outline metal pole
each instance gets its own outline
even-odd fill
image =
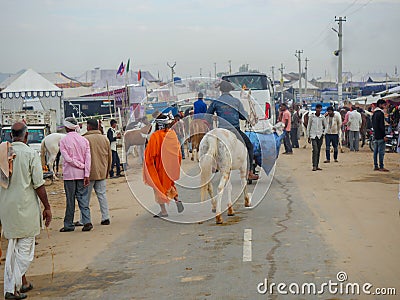
[[[308,61],[309,61],[307,57],[306,56],[305,63],[305,94],[304,92],[306,98],[308,94],[307,88],[308,80],[308,73],[307,75],[308,69]]]
[[[338,102],[340,103],[343,99],[343,92],[342,73],[342,39],[343,35],[342,28],[342,22],[346,21],[346,17],[342,18],[343,17],[336,18],[338,17],[335,17],[335,21],[337,21],[339,26],[338,37],[339,39],[338,56]]]
[[[111,120],[113,118],[111,106],[109,94],[109,89],[108,80],[106,81],[107,91],[107,95],[109,108],[110,116]],[[115,110],[115,107],[114,108]]]
[[[216,64],[215,62],[214,64],[214,73],[216,79],[217,77]]]
[[[283,85],[284,82],[283,75],[284,66],[281,62],[281,68],[279,70],[281,73],[280,86],[281,84],[281,103],[283,103],[284,99],[283,94],[284,96]]]
[[[174,75],[175,73],[174,69],[176,65],[176,62],[171,66],[168,62],[167,65],[169,68],[170,66],[171,72],[172,88],[172,97],[174,97]]]
[[[297,50],[295,56],[297,57],[299,65],[299,102],[302,103],[302,85],[301,81],[302,77],[301,66],[301,55],[303,52],[303,50]]]
[[[273,85],[275,80],[274,77],[274,71],[275,67],[273,66],[271,67],[272,75],[272,79]]]
[[[231,60],[227,61],[229,62],[229,74],[233,74],[232,73]]]

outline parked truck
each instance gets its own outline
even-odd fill
[[[2,111],[2,117],[1,140],[4,141],[11,141],[11,126],[16,122],[26,122],[28,129],[28,145],[40,153],[41,143],[45,136],[49,134],[57,131],[56,116],[56,110],[40,111],[25,110],[23,111]]]

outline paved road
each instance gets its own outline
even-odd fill
[[[244,209],[240,200],[236,205],[237,215],[229,218],[225,216],[226,225],[216,226],[212,220],[199,224],[179,224],[153,218],[147,213],[137,218],[130,226],[129,233],[115,243],[106,251],[97,257],[85,272],[77,274],[64,274],[65,282],[70,282],[68,286],[62,286],[56,291],[42,290],[42,296],[48,296],[52,299],[219,299],[345,299],[328,295],[312,296],[280,296],[266,294],[262,295],[257,292],[257,285],[266,278],[271,282],[301,283],[310,282],[318,283],[336,280],[335,253],[330,250],[316,230],[316,218],[296,193],[296,183],[291,180],[289,166],[280,163],[269,191],[263,200],[255,209],[249,210]],[[251,241],[246,242],[246,249],[251,248],[251,261],[243,261],[245,252],[245,260],[250,260],[248,249],[244,250],[244,233],[246,229],[247,236],[251,229]]]

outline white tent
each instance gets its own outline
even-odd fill
[[[400,92],[400,86],[395,86],[397,87],[394,87],[390,89],[389,90],[390,93]]]
[[[389,100],[397,102],[400,100],[400,93],[391,93],[393,94],[389,94],[381,98],[384,100]]]
[[[358,102],[359,104],[368,105],[375,103],[380,99],[383,99],[379,96],[374,96],[370,95],[368,96],[362,96],[354,99],[350,99],[350,100],[352,103],[356,103]]]
[[[0,92],[1,108],[8,110],[22,110],[25,99],[39,98],[44,109],[54,109],[57,113],[57,120],[60,124],[62,115],[63,115],[61,98],[63,94],[62,89],[53,84],[35,71],[31,69],[29,69],[18,76],[3,89]]]
[[[23,98],[28,97],[54,97],[56,96],[61,97],[62,93],[62,89],[53,84],[42,76],[33,70],[29,69],[23,73],[19,76],[0,92],[2,99],[9,98],[9,99],[23,97]]]
[[[310,90],[319,90],[319,88],[309,82],[307,82],[307,89]],[[299,82],[298,80],[296,81],[290,85],[291,87],[295,89],[299,89]],[[305,82],[303,78],[302,80],[302,88],[304,91],[305,87]]]

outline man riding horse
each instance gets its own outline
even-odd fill
[[[216,100],[212,102],[207,111],[207,114],[213,115],[214,113],[227,122],[219,122],[219,127],[227,129],[233,132],[237,137],[240,140],[244,143],[247,149],[249,162],[248,167],[249,168],[248,175],[248,180],[256,180],[260,177],[253,173],[251,166],[254,160],[253,146],[250,140],[245,133],[240,130],[240,120],[248,120],[248,114],[244,109],[243,105],[240,100],[232,96],[229,92],[233,91],[234,88],[230,82],[224,80],[220,82],[219,87],[221,92],[221,96]]]

